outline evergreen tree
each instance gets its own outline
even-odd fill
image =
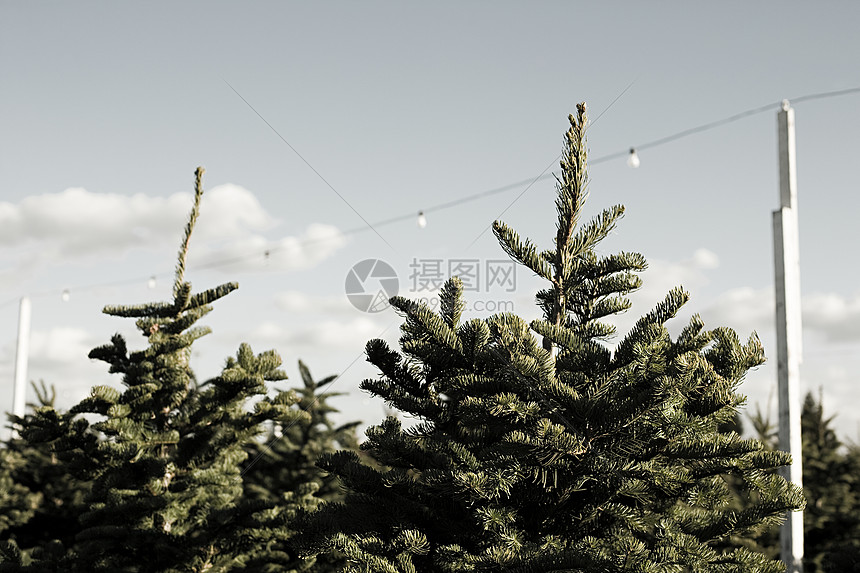
[[[389,469],[378,470],[362,464],[355,453],[342,452],[324,457],[321,466],[341,478],[348,489],[344,504],[326,504],[309,518],[301,539],[309,553],[331,546],[345,552],[353,571],[406,572],[503,571],[515,572],[578,571],[780,571],[782,565],[750,550],[725,546],[730,537],[750,535],[779,521],[785,510],[803,507],[802,494],[770,470],[790,462],[786,454],[765,450],[760,442],[718,431],[718,425],[732,419],[743,400],[735,391],[746,371],[765,360],[757,337],[742,345],[733,331],[721,327],[707,332],[698,316],[672,341],[664,325],[689,298],[680,287],[641,319],[613,350],[607,343],[615,329],[601,320],[630,308],[625,295],[641,285],[636,273],[647,265],[636,252],[600,256],[596,248],[624,212],[620,205],[604,211],[588,224],[580,226],[586,189],[585,104],[581,104],[566,135],[557,190],[558,218],[554,248],[542,251],[500,222],[493,229],[506,253],[548,282],[536,297],[545,317],[529,324],[511,313],[462,322],[463,286],[455,277],[443,287],[438,315],[425,306],[395,296],[390,303],[405,316],[399,353],[379,339],[367,343],[367,358],[381,371],[381,378],[363,382],[362,387],[423,422],[406,430],[393,417],[370,429],[362,446]],[[724,475],[736,475],[759,500],[741,509],[731,509]]]
[[[818,573],[826,570],[825,565],[836,554],[851,552],[860,555],[860,462],[860,458],[845,449],[831,426],[833,417],[824,418],[822,402],[809,393],[805,397],[801,415],[803,458],[803,482],[807,505],[804,515],[804,546],[805,550],[804,569],[805,573]]]
[[[326,501],[338,501],[342,496],[342,492],[334,477],[325,474],[314,465],[322,455],[345,449],[357,450],[358,442],[355,430],[359,421],[336,426],[330,416],[339,411],[329,404],[328,400],[343,393],[319,393],[320,389],[332,383],[338,376],[332,375],[318,381],[314,380],[307,366],[299,360],[299,370],[304,386],[295,390],[299,396],[298,407],[310,416],[309,423],[293,424],[286,427],[280,424],[273,424],[262,441],[252,441],[248,448],[248,458],[244,464],[243,475],[246,497],[274,501],[285,491],[291,491],[303,484],[314,482],[319,487],[314,497]]]
[[[9,415],[10,426],[14,433],[0,448],[0,541],[13,543],[23,552],[26,559],[39,558],[44,551],[54,551],[73,540],[77,516],[75,511],[81,507],[90,487],[89,483],[72,477],[46,444],[30,444],[17,435],[31,420],[33,414],[29,413],[23,417]],[[39,404],[27,404],[31,410],[41,407],[53,407],[56,396],[55,389],[42,383],[32,384]]]
[[[20,431],[27,444],[46,444],[69,476],[92,483],[87,500],[76,508],[79,512],[72,542],[54,543],[53,551],[29,565],[14,543],[4,543],[0,555],[11,570],[40,571],[182,572],[244,570],[255,571],[306,571],[314,562],[295,559],[285,544],[293,533],[291,519],[300,507],[312,507],[313,483],[303,484],[283,494],[277,504],[244,498],[241,468],[247,457],[246,445],[273,422],[287,427],[311,420],[309,415],[295,407],[300,398],[291,390],[267,397],[267,383],[284,379],[279,356],[273,350],[255,355],[247,344],[241,345],[235,357],[228,358],[219,376],[198,385],[189,363],[192,343],[210,331],[194,324],[211,310],[211,304],[238,287],[232,282],[195,294],[184,276],[189,241],[199,213],[203,169],[197,169],[194,203],[179,250],[172,300],[133,306],[109,306],[103,311],[109,315],[132,318],[149,344],[143,350],[129,351],[124,337],[115,334],[109,343],[92,350],[89,356],[109,363],[111,372],[122,375],[122,389],[96,385],[89,396],[63,414],[48,404],[37,409]]]
[[[724,550],[741,547],[764,555],[770,559],[780,559],[779,534],[779,527],[775,525],[770,528],[762,528],[754,535],[732,536],[715,545]],[[741,477],[733,474],[727,474],[722,476],[729,490],[729,497],[726,507],[734,511],[741,511],[746,507],[760,502],[761,496],[755,491],[750,491]],[[741,436],[744,432],[743,424],[740,413],[736,413],[734,419],[727,423],[718,425],[718,430],[723,433],[735,433]],[[767,427],[762,427],[765,433],[775,433],[774,429]],[[765,447],[768,447],[768,442],[763,440]]]
[[[860,452],[856,446],[847,446],[840,441],[831,425],[833,417],[825,417],[821,400],[808,393],[805,398],[801,413],[803,476],[803,486],[807,504],[804,514],[804,573],[860,571]],[[760,411],[753,421],[760,437],[776,450],[779,442],[772,423]],[[779,530],[774,528],[760,537],[760,543],[772,552],[779,552]]]
[[[339,483],[334,476],[326,474],[315,465],[321,456],[340,450],[357,450],[358,444],[355,429],[359,422],[335,425],[330,416],[339,411],[329,404],[328,400],[342,393],[318,392],[338,378],[334,374],[316,382],[305,364],[299,360],[299,369],[304,385],[296,391],[299,395],[298,407],[310,416],[310,423],[295,423],[285,426],[279,423],[273,424],[263,440],[250,442],[248,449],[248,457],[243,466],[243,478],[246,498],[260,500],[273,504],[278,504],[282,496],[312,483],[316,485],[317,489],[311,503],[304,506],[305,510],[314,509],[318,501],[340,502],[344,496]],[[334,550],[317,556],[312,569],[316,573],[340,570],[343,564],[343,556]]]

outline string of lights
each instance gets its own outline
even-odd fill
[[[367,225],[348,229],[330,237],[325,237],[306,239],[293,244],[295,246],[305,246],[338,238],[409,220],[417,220],[418,227],[425,227],[428,223],[427,214],[446,210],[471,202],[533,184],[539,181],[556,177],[556,172],[548,172],[539,176],[526,179],[423,208],[416,212],[405,213]],[[753,108],[713,121],[633,146],[628,149],[608,154],[589,160],[591,166],[627,156],[627,165],[634,168],[640,165],[639,150],[657,147],[700,133],[720,127],[763,112],[778,110],[782,103],[781,101]],[[72,292],[84,292],[101,288],[134,284],[148,284],[149,288],[155,288],[158,278],[170,277],[174,274],[170,271],[142,277],[63,288],[44,290],[29,294],[30,297],[55,296],[60,295],[63,301],[68,301]],[[793,104],[827,98],[860,93],[860,86],[850,88],[803,95],[790,100]],[[248,260],[248,255],[224,258],[197,265],[190,265],[190,269],[201,270],[219,268]],[[251,255],[265,259],[287,247],[273,245]],[[0,304],[0,309],[19,300],[19,295]]]

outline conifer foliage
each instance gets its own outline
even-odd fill
[[[860,448],[857,444],[843,445],[832,426],[833,417],[825,417],[821,399],[809,392],[805,397],[801,412],[801,422],[804,492],[808,502],[804,514],[804,573],[837,573],[860,572]],[[759,411],[752,420],[759,437],[774,450],[778,448],[778,437],[773,423]],[[763,534],[758,541],[771,554],[779,554],[779,530],[775,528]]]
[[[542,250],[500,222],[493,229],[506,253],[547,282],[536,298],[544,318],[529,323],[510,313],[463,321],[463,285],[454,277],[442,288],[439,313],[400,297],[390,302],[405,318],[398,352],[379,339],[367,343],[367,359],[379,369],[381,378],[364,381],[362,387],[422,422],[405,430],[393,416],[369,430],[363,447],[386,468],[369,468],[351,451],[324,456],[320,466],[341,478],[348,490],[345,503],[325,505],[308,519],[302,541],[309,554],[333,546],[345,553],[352,571],[407,572],[509,571],[518,573],[560,571],[780,571],[781,564],[727,541],[749,535],[780,520],[785,511],[803,507],[802,493],[770,470],[790,462],[786,454],[766,450],[760,442],[717,430],[733,418],[743,398],[735,392],[745,373],[765,359],[756,336],[743,345],[729,328],[706,329],[696,316],[674,341],[664,325],[690,297],[682,288],[674,289],[612,348],[613,327],[603,320],[630,308],[625,295],[639,286],[645,259],[635,252],[601,256],[596,249],[624,213],[621,205],[607,209],[587,224],[579,224],[586,195],[586,105],[581,104],[566,133],[557,188],[557,224],[553,248]],[[725,475],[735,476],[754,501],[741,508],[730,507]]]
[[[122,376],[122,389],[96,385],[89,396],[66,412],[58,412],[50,403],[38,408],[20,428],[22,438],[32,445],[49,448],[67,475],[92,485],[88,495],[76,508],[78,515],[70,539],[54,541],[49,552],[22,553],[15,542],[4,543],[0,555],[6,569],[16,570],[173,572],[222,571],[241,569],[252,571],[305,571],[314,562],[297,560],[284,543],[293,533],[290,519],[300,507],[311,506],[316,483],[298,484],[275,501],[245,498],[241,470],[247,456],[247,444],[272,422],[287,427],[310,422],[310,415],[295,407],[300,397],[288,390],[269,397],[267,383],[284,379],[279,356],[273,351],[256,354],[244,343],[216,377],[198,385],[190,365],[191,345],[210,330],[194,324],[211,310],[211,304],[237,288],[234,282],[196,293],[184,278],[188,246],[200,210],[203,168],[197,171],[194,203],[179,251],[171,301],[131,306],[108,306],[103,311],[109,315],[136,319],[136,325],[149,344],[142,350],[130,351],[124,338],[117,334],[106,344],[91,351],[90,357],[108,362],[111,372]]]
[[[805,573],[860,571],[860,450],[857,445],[846,447],[837,436],[831,425],[833,417],[825,417],[821,400],[808,393],[805,398],[801,414],[803,469],[803,484],[808,503],[804,516],[804,569]]]
[[[278,499],[284,491],[291,491],[304,484],[314,482],[319,486],[314,497],[326,501],[338,501],[342,496],[341,489],[333,476],[326,476],[314,465],[322,455],[345,449],[354,450],[358,448],[356,431],[359,421],[335,426],[331,416],[339,411],[327,402],[341,393],[319,391],[338,378],[333,374],[316,381],[305,363],[299,360],[299,371],[302,378],[303,386],[295,390],[299,396],[298,407],[309,416],[309,423],[284,425],[276,423],[271,426],[263,441],[253,441],[248,448],[248,458],[243,467],[243,479],[247,497],[266,499],[270,501]]]
[[[345,449],[355,451],[358,447],[356,429],[358,422],[335,425],[330,415],[339,412],[327,401],[341,394],[333,392],[320,392],[338,378],[335,374],[316,381],[304,363],[299,361],[299,371],[304,385],[296,390],[299,397],[298,408],[309,415],[309,421],[287,425],[277,422],[272,424],[263,441],[252,441],[247,448],[248,457],[244,464],[242,473],[246,500],[259,500],[272,505],[280,504],[285,495],[291,500],[294,491],[302,491],[312,484],[315,489],[313,497],[305,497],[300,504],[291,504],[289,508],[289,522],[293,523],[298,512],[315,509],[320,501],[336,502],[343,500],[343,492],[337,479],[331,475],[325,475],[315,464],[322,455]],[[305,563],[315,573],[340,571],[343,565],[343,556],[336,550],[315,556],[315,560]]]
[[[77,516],[76,509],[81,507],[90,486],[88,482],[74,479],[46,444],[30,444],[19,436],[21,429],[30,423],[32,414],[19,417],[10,414],[10,426],[14,433],[0,448],[0,540],[14,539],[18,547],[35,554],[37,558],[46,551],[50,552],[73,540]],[[53,407],[56,396],[55,389],[42,383],[32,384],[38,404],[28,404],[28,408]]]

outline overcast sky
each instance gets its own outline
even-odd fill
[[[776,404],[771,212],[778,206],[776,115],[779,101],[860,86],[860,4],[845,2],[596,3],[556,2],[383,3],[379,2],[31,3],[0,1],[0,362],[0,410],[10,410],[19,298],[29,294],[34,305],[29,378],[56,385],[63,406],[81,399],[93,384],[120,382],[86,354],[119,330],[138,348],[144,343],[129,321],[100,315],[102,306],[166,299],[197,165],[204,165],[206,194],[198,230],[192,240],[188,278],[199,290],[233,279],[241,285],[204,320],[215,332],[200,342],[194,357],[199,377],[212,377],[240,342],[280,351],[292,383],[299,384],[296,362],[303,359],[315,375],[342,374],[333,389],[349,393],[337,402],[345,419],[379,422],[383,405],[356,390],[360,380],[376,374],[362,357],[365,341],[379,336],[396,344],[400,319],[391,311],[365,313],[351,305],[344,288],[351,267],[366,259],[382,259],[398,276],[400,294],[434,300],[429,287],[453,265],[480,270],[479,284],[468,294],[472,316],[488,316],[494,308],[534,319],[533,295],[541,285],[522,269],[506,276],[505,257],[488,228],[499,217],[546,249],[552,244],[554,216],[552,180],[516,185],[555,168],[568,116],[582,100],[590,109],[589,149],[592,162],[588,214],[621,202],[628,212],[602,251],[639,250],[651,263],[632,311],[618,320],[622,330],[680,283],[692,293],[692,300],[672,328],[676,333],[693,312],[701,313],[708,327],[733,326],[743,339],[758,331],[770,361],[749,375],[741,389],[754,405]],[[843,437],[857,441],[860,428],[860,271],[857,266],[860,93],[799,101],[795,107],[804,325],[803,389],[820,392]],[[769,104],[772,108],[668,143],[641,148],[639,169],[626,167],[625,150]],[[433,207],[503,187],[508,189],[444,210]],[[425,229],[416,225],[419,210],[427,210]]]

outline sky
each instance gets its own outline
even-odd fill
[[[0,2],[0,411],[10,410],[20,297],[28,296],[32,303],[29,378],[56,386],[58,406],[69,406],[86,396],[91,385],[120,383],[106,365],[86,358],[115,332],[125,335],[133,349],[146,343],[129,321],[101,314],[103,306],[166,300],[170,296],[174,260],[192,198],[194,169],[206,167],[201,218],[192,240],[187,277],[197,290],[236,280],[241,288],[219,302],[204,321],[214,332],[194,345],[193,364],[201,380],[216,375],[226,358],[247,341],[257,352],[276,349],[290,378],[281,387],[300,384],[297,362],[302,359],[317,377],[340,374],[330,389],[345,393],[332,403],[341,409],[340,420],[378,423],[385,414],[383,402],[358,390],[360,381],[378,374],[363,356],[365,342],[379,337],[396,346],[402,320],[390,308],[366,312],[366,300],[346,293],[396,287],[362,272],[378,262],[383,276],[397,277],[396,292],[432,304],[439,303],[433,288],[453,271],[473,279],[466,317],[485,317],[499,310],[537,319],[533,296],[543,286],[523,268],[513,268],[488,228],[497,219],[549,249],[555,229],[553,180],[569,113],[587,101],[589,157],[592,158],[586,220],[606,207],[623,203],[626,215],[600,252],[639,251],[650,261],[631,310],[616,320],[621,334],[678,284],[690,291],[691,299],[669,330],[677,334],[694,312],[702,315],[707,327],[734,327],[743,341],[756,331],[764,343],[769,362],[749,373],[739,390],[749,397],[747,412],[776,411],[776,357],[771,213],[778,205],[776,114],[782,100],[795,98],[804,362],[801,389],[821,396],[841,438],[860,442],[860,269],[856,263],[860,205],[855,166],[860,155],[860,93],[804,99],[804,97],[860,87],[860,5],[847,2]],[[650,143],[748,111],[762,110],[658,145]],[[625,155],[632,146],[642,160],[638,169],[627,167]]]

